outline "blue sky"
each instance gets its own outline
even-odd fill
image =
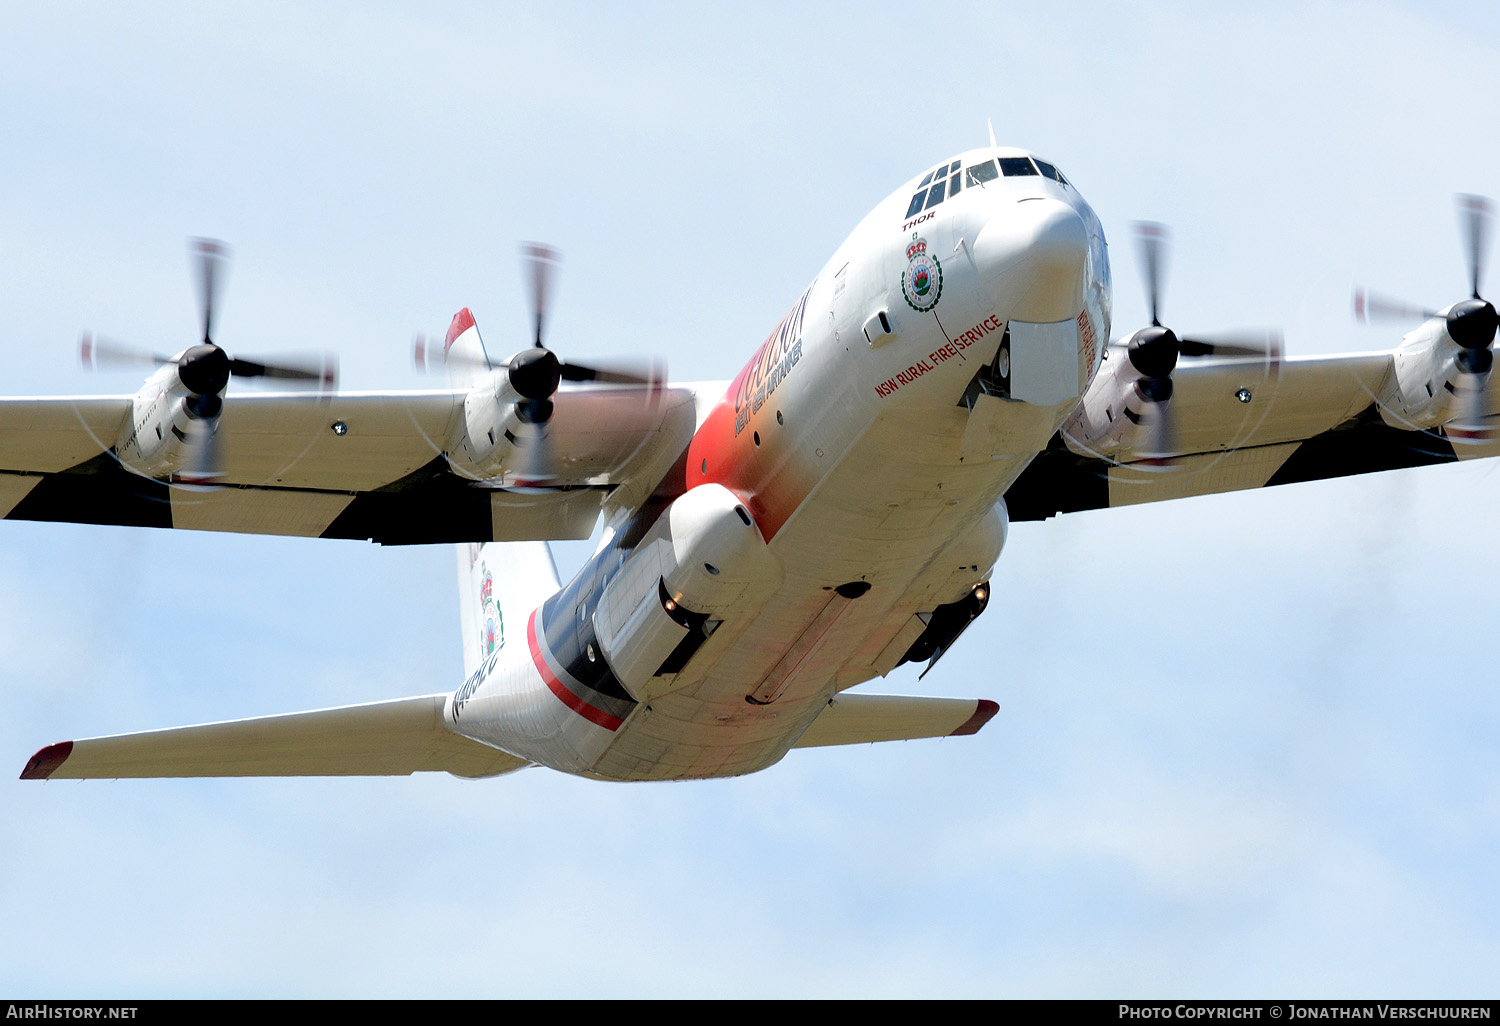
[[[794,754],[772,770],[736,781],[610,786],[535,770],[483,783],[448,778],[0,783],[0,992],[41,996],[1469,996],[1491,992],[1500,952],[1496,883],[1500,717],[1491,665],[1497,468],[1490,462],[1078,515],[1012,529],[988,614],[924,682],[903,668],[877,690],[995,698],[1002,712],[978,737]],[[1496,14],[1481,5],[1318,4],[1196,5],[789,5],[712,15],[691,6],[122,5],[13,4],[0,45],[0,329],[9,395],[134,390],[130,376],[84,377],[75,350],[85,327],[167,350],[191,341],[195,315],[183,240],[210,234],[235,246],[218,336],[233,353],[335,348],[347,388],[417,387],[409,339],[471,305],[491,349],[520,348],[526,327],[515,245],[544,238],[565,252],[551,345],[570,356],[663,353],[677,379],[729,378],[864,212],[915,171],[995,135],[1054,159],[1099,212],[1113,243],[1117,334],[1145,321],[1128,223],[1147,217],[1173,226],[1167,321],[1185,330],[1279,324],[1292,354],[1386,348],[1399,333],[1354,326],[1347,309],[1354,282],[1443,306],[1465,291],[1453,193],[1497,193]],[[462,674],[450,551],[6,522],[0,528],[0,746],[17,774],[31,752],[54,740],[448,690]]]

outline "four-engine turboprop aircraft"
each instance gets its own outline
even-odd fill
[[[27,762],[23,778],[413,773],[423,769],[486,777],[534,764],[605,780],[678,779],[746,774],[773,765],[792,748],[976,733],[998,709],[989,699],[876,696],[852,689],[907,662],[935,663],[982,611],[1010,521],[1496,454],[1488,426],[1500,406],[1490,375],[1496,312],[1478,297],[1487,209],[1468,201],[1472,298],[1425,318],[1393,352],[1282,360],[1276,341],[1184,339],[1160,323],[1160,229],[1141,234],[1153,324],[1112,348],[1109,251],[1098,217],[1058,168],[1026,151],[991,146],[950,157],[904,184],[857,225],[731,383],[667,385],[655,370],[568,364],[542,345],[552,252],[533,246],[535,344],[502,363],[491,361],[468,309],[454,316],[441,353],[450,387],[430,391],[224,395],[231,374],[325,382],[323,371],[232,360],[210,339],[217,248],[202,244],[204,341],[161,364],[136,396],[0,400],[0,511],[10,518],[374,540],[382,544],[457,543],[466,680],[453,692],[341,708],[53,744]],[[603,538],[592,558],[563,586],[545,541],[588,538],[602,516]]]

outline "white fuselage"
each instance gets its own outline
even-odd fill
[[[1025,158],[1023,150],[989,149],[968,152],[892,194],[861,221],[722,396],[700,396],[700,425],[682,461],[657,491],[663,503],[614,515],[602,549],[575,580],[539,609],[448,704],[447,721],[463,734],[555,769],[610,779],[691,778],[742,774],[781,759],[836,692],[894,669],[924,629],[924,614],[960,599],[988,577],[1006,536],[1004,493],[1072,412],[1099,368],[1110,327],[1110,281],[1105,242],[1097,217],[1072,186],[1046,176],[970,174],[999,158]],[[627,645],[653,645],[643,662]],[[642,671],[671,649],[659,672]],[[933,204],[933,181],[950,189]],[[755,537],[735,533],[736,516]]]

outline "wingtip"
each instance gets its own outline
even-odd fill
[[[952,736],[972,735],[978,732],[999,710],[998,703],[987,699],[977,700],[975,712],[965,723],[952,732]]]
[[[64,741],[44,747],[31,757],[20,775],[20,779],[47,779],[61,766],[71,753],[74,742]]]

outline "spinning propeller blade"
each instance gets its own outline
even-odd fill
[[[283,358],[274,362],[231,357],[212,340],[230,251],[227,245],[217,240],[198,238],[189,240],[189,253],[194,273],[203,338],[173,358],[84,332],[79,346],[82,365],[91,370],[109,367],[161,367],[174,364],[180,384],[188,391],[189,423],[184,433],[186,453],[177,481],[195,484],[210,484],[222,478],[217,449],[217,422],[223,405],[220,397],[231,377],[272,379],[296,387],[315,387],[331,392],[337,381],[337,360],[330,354]]]
[[[1466,441],[1483,440],[1492,437],[1494,429],[1484,425],[1485,389],[1493,363],[1492,345],[1500,326],[1500,317],[1494,305],[1482,298],[1480,291],[1488,248],[1494,204],[1484,196],[1460,194],[1456,199],[1470,298],[1450,305],[1445,316],[1432,309],[1375,296],[1358,286],[1354,294],[1354,313],[1360,324],[1373,319],[1411,321],[1443,317],[1446,333],[1462,350],[1453,358],[1460,375],[1454,391],[1459,396],[1459,414],[1444,427],[1449,437]]]
[[[1170,465],[1175,449],[1174,419],[1169,407],[1173,388],[1172,375],[1180,358],[1218,357],[1263,359],[1274,377],[1281,357],[1280,333],[1268,330],[1182,338],[1160,321],[1169,233],[1165,226],[1154,222],[1137,222],[1135,228],[1142,265],[1142,275],[1152,325],[1133,334],[1122,344],[1133,367],[1142,375],[1137,388],[1150,409],[1149,440],[1143,464],[1160,467]]]

